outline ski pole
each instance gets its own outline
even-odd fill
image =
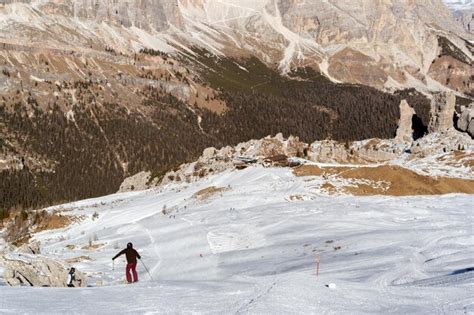
[[[148,270],[148,269],[142,260],[140,258],[140,260],[146,271],[150,277],[153,282],[154,280],[152,276]]]
[[[114,272],[114,260],[112,260],[112,269]]]

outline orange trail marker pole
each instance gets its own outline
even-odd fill
[[[317,277],[319,275],[320,261],[320,256],[318,256],[320,255],[316,256],[315,260],[316,264],[316,273]]]

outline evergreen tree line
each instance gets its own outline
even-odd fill
[[[204,113],[203,126],[207,132],[227,144],[233,144],[253,138],[258,138],[279,132],[296,135],[307,142],[328,138],[341,141],[350,141],[371,138],[391,138],[395,135],[400,115],[399,106],[402,99],[406,99],[426,126],[429,122],[430,102],[426,97],[414,90],[406,90],[391,94],[367,86],[350,84],[336,84],[310,68],[298,68],[287,76],[282,76],[276,71],[266,66],[255,57],[247,59],[216,58],[199,50],[195,50],[200,62],[206,66],[202,70],[202,74],[214,89],[220,90],[219,97],[225,101],[229,109],[223,116],[208,112]],[[209,72],[208,68],[215,70]]]
[[[205,147],[210,146],[213,141],[200,130],[197,121],[197,117],[185,104],[170,96],[163,96],[156,92],[150,94],[148,101],[152,105],[150,117],[146,117],[138,112],[127,113],[124,108],[116,104],[106,104],[106,106],[74,107],[74,121],[67,119],[62,111],[56,106],[49,112],[36,111],[34,115],[28,115],[24,106],[17,106],[15,111],[9,112],[0,107],[0,118],[8,128],[8,136],[16,139],[26,151],[45,157],[55,165],[54,172],[26,167],[21,170],[4,170],[0,172],[0,207],[2,214],[11,209],[35,208],[56,203],[104,195],[116,191],[125,177],[143,170],[163,172],[181,162],[195,159]]]
[[[74,120],[68,119],[58,105],[52,105],[47,112],[30,106],[31,115],[23,104],[15,104],[13,111],[7,111],[4,104],[0,104],[0,122],[6,129],[7,135],[33,156],[41,156],[53,162],[54,172],[28,165],[23,170],[5,170],[0,172],[0,211],[21,208],[35,208],[56,203],[104,195],[116,191],[125,177],[147,169],[159,175],[181,163],[194,160],[208,146],[221,147],[282,132],[286,135],[296,135],[306,142],[329,138],[342,141],[363,139],[372,137],[389,138],[394,137],[399,116],[399,104],[402,98],[407,98],[410,105],[414,106],[424,123],[429,121],[429,103],[423,96],[412,91],[388,94],[369,87],[345,84],[335,84],[308,69],[299,70],[295,75],[299,79],[293,79],[281,76],[254,57],[246,61],[238,60],[248,71],[244,71],[231,60],[210,63],[221,72],[209,72],[213,77],[202,76],[211,86],[219,91],[218,97],[226,102],[228,110],[220,115],[204,109],[192,108],[173,97],[151,87],[143,89],[143,110],[130,111],[118,102],[97,106],[88,90],[94,87],[88,82],[74,84],[81,90],[79,104],[73,107]],[[198,123],[198,115],[202,118],[200,127]],[[0,148],[6,144],[0,140]]]

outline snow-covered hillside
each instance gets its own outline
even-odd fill
[[[470,0],[443,0],[443,1],[450,9],[457,10],[474,10],[474,1]]]
[[[289,168],[250,167],[240,171],[226,171],[190,184],[171,184],[158,190],[125,193],[72,203],[51,208],[81,219],[68,228],[37,233],[33,238],[40,241],[42,254],[49,257],[78,262],[71,265],[88,275],[88,288],[33,288],[0,286],[0,312],[23,313],[191,313],[219,314],[235,313],[295,314],[310,313],[457,313],[474,312],[472,293],[474,281],[473,265],[472,208],[474,201],[473,195],[386,197],[323,196],[315,189],[311,177],[295,177]],[[140,283],[124,285],[124,258],[117,260],[113,270],[111,257],[129,241],[133,242],[153,276],[154,282],[139,263]],[[318,255],[321,259],[320,274],[316,277],[315,260]]]

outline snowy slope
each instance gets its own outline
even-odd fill
[[[455,10],[474,10],[474,1],[472,0],[443,0],[443,1],[450,9]]]
[[[91,258],[73,265],[89,275],[88,288],[76,289],[48,288],[0,287],[0,312],[15,313],[156,313],[202,313],[206,314],[249,313],[281,314],[322,313],[423,313],[428,314],[474,312],[473,288],[474,275],[472,271],[474,252],[472,228],[474,199],[472,195],[452,195],[428,197],[376,197],[322,196],[315,191],[307,177],[294,177],[289,169],[255,167],[240,171],[230,171],[209,177],[192,184],[171,185],[160,190],[118,194],[54,207],[83,218],[67,229],[43,232],[34,236],[42,242],[42,254],[63,260],[86,255]],[[117,259],[113,271],[111,257],[130,240],[141,254],[155,281],[150,278],[139,263],[140,283],[132,285],[123,285],[124,258]],[[98,239],[92,244],[104,244],[96,250],[81,249],[92,239]],[[321,256],[321,274],[315,277],[315,255]],[[214,194],[195,194],[212,186],[223,188]],[[95,211],[100,215],[96,220],[91,219]],[[336,284],[335,290],[325,286],[331,283]]]

